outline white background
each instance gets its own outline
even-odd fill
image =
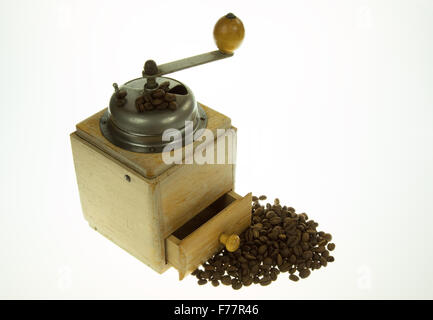
[[[359,298],[433,298],[433,252],[431,242],[433,214],[433,1],[421,1],[324,1],[79,1],[2,1],[0,5],[0,141],[1,145],[0,234],[0,298],[133,298],[240,299]],[[192,276],[179,283],[174,268],[159,275],[88,227],[82,215],[68,136],[78,122],[107,106],[113,82],[123,83],[140,75],[144,60],[151,58],[162,63],[215,49],[211,32],[217,19],[231,11],[242,19],[246,30],[245,42],[232,58],[172,75],[189,86],[199,101],[231,117],[238,130],[237,192],[276,197],[319,222],[321,230],[332,233],[337,246],[334,263],[313,273],[308,279],[293,284],[285,274],[268,287],[253,286],[237,291],[227,287],[198,286]]]

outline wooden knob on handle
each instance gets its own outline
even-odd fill
[[[225,245],[226,249],[230,252],[232,252],[236,251],[239,247],[240,243],[240,239],[238,235],[235,234],[229,235],[222,233],[224,234],[221,234],[219,239],[221,243]]]
[[[213,31],[214,39],[219,50],[222,52],[230,54],[234,52],[241,44],[244,38],[245,30],[242,21],[233,14],[229,13],[218,20],[215,26]]]

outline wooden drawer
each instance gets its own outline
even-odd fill
[[[222,233],[231,234],[235,233],[239,234],[250,225],[252,196],[250,192],[244,198],[231,190],[214,202],[170,235],[166,240],[166,254],[167,262],[179,270],[179,278],[182,279],[187,275],[217,252],[222,246],[219,241],[219,237]]]

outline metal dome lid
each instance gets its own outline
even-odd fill
[[[130,151],[147,153],[162,152],[166,145],[179,146],[179,140],[163,141],[163,134],[168,130],[176,130],[180,131],[183,143],[185,139],[185,129],[186,121],[191,121],[193,125],[193,134],[207,125],[207,116],[201,106],[197,103],[191,90],[184,84],[174,79],[165,77],[152,77],[150,82],[147,76],[129,81],[120,87],[114,84],[115,91],[111,97],[108,109],[101,118],[100,127],[103,134],[108,140],[117,146]]]

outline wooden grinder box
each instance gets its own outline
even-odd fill
[[[243,197],[234,192],[235,164],[230,162],[218,163],[199,163],[190,156],[204,146],[214,149],[215,159],[218,153],[217,140],[222,139],[228,144],[224,132],[236,132],[228,117],[197,102],[189,88],[176,80],[162,77],[162,75],[196,65],[233,56],[233,45],[229,48],[227,43],[217,41],[218,51],[189,58],[158,66],[151,60],[146,63],[142,77],[128,82],[120,88],[116,85],[109,107],[91,116],[77,125],[76,130],[70,136],[81,203],[84,216],[90,226],[159,273],[163,272],[171,266],[177,269],[181,279],[223,247],[220,241],[221,234],[239,234],[250,225],[251,193]],[[162,130],[171,125],[184,131],[180,124],[184,120],[190,120],[196,126],[213,133],[214,141],[197,141],[182,145],[182,163],[165,163],[160,141],[156,142],[156,130]],[[236,153],[236,143],[231,143],[231,148],[224,148],[224,159],[230,158],[230,152]],[[166,107],[156,100],[161,94]],[[233,19],[226,15],[225,19],[231,24]],[[239,37],[238,46],[244,36]]]

